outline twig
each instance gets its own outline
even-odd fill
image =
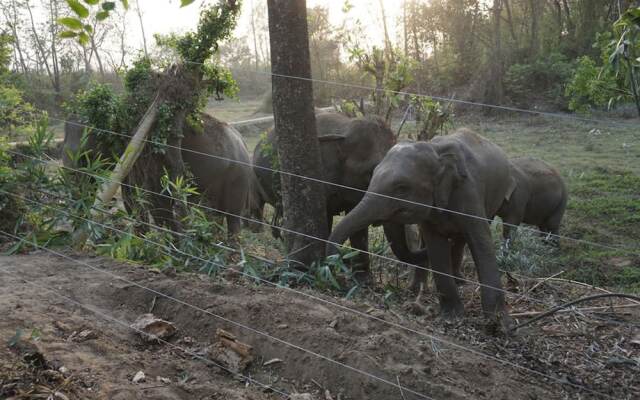
[[[399,389],[403,400],[406,400],[405,395],[404,395],[402,387],[400,383],[399,376],[396,376],[397,380],[398,387]]]
[[[542,279],[522,294],[519,298],[514,301],[513,305],[517,304],[524,299],[528,297],[527,295],[537,288],[541,285],[550,280],[564,273],[566,271],[561,271],[549,277]]]
[[[413,106],[409,105],[406,110],[404,114],[403,118],[396,134],[396,139],[399,138],[401,131],[404,125],[405,124],[409,114],[409,112]]]
[[[555,281],[569,283],[581,286],[586,287],[606,293],[610,294],[614,292],[612,292],[606,289],[589,284],[583,282],[572,280],[561,278],[553,278],[549,280]],[[640,304],[640,301],[635,300],[631,299],[631,301],[637,304]]]
[[[605,293],[602,294],[584,297],[555,307],[552,309],[541,314],[540,315],[513,327],[510,330],[514,331],[523,327],[531,324],[541,319],[554,314],[575,304],[591,300],[602,298],[617,297],[631,299],[636,301],[640,301],[640,296],[636,296],[628,294],[620,293]]]
[[[155,307],[157,300],[157,296],[154,296],[149,311],[150,315],[152,313]]]
[[[640,304],[635,304],[612,305],[581,308],[577,308],[575,311],[587,312],[592,311],[599,311],[613,308],[616,309],[627,308],[640,307]],[[539,315],[545,312],[543,311],[529,311],[531,312],[526,312],[510,314],[513,317],[530,317]],[[557,313],[562,313],[574,311],[574,310],[561,310]]]

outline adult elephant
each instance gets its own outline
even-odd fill
[[[440,298],[441,310],[445,316],[462,315],[464,310],[452,274],[452,264],[458,265],[461,261],[465,244],[469,246],[475,262],[481,284],[482,307],[486,316],[500,320],[504,324],[511,323],[505,307],[505,303],[496,261],[494,245],[487,220],[493,218],[505,199],[509,198],[515,187],[515,182],[510,173],[509,161],[501,149],[486,139],[467,129],[462,129],[450,135],[438,137],[429,142],[402,142],[393,147],[376,168],[366,194],[362,200],[336,227],[330,237],[329,242],[342,243],[354,232],[376,223],[419,224],[435,273],[434,278]],[[334,245],[327,245],[327,254],[333,254],[338,250]],[[424,279],[426,271],[416,271]]]
[[[183,160],[193,175],[198,189],[209,206],[223,212],[226,218],[229,236],[236,236],[241,230],[241,217],[250,212],[255,179],[248,150],[239,132],[227,124],[205,114],[201,114],[202,126],[197,128],[186,123],[183,134],[181,155]],[[69,154],[80,150],[84,127],[72,121],[65,125],[65,135],[63,149],[63,164],[67,167],[74,168],[78,167]],[[91,151],[88,157],[95,158],[101,156],[111,159],[115,156],[99,146],[93,134],[88,136],[85,148]],[[130,201],[125,200],[125,205],[130,208]],[[126,197],[130,190],[123,190]]]
[[[395,135],[384,121],[377,117],[365,117],[353,119],[337,113],[317,114],[316,121],[320,144],[321,158],[325,180],[337,185],[326,184],[324,194],[326,198],[329,231],[331,229],[334,216],[351,211],[362,199],[375,168],[395,142]],[[257,209],[252,214],[257,218],[261,218],[264,204],[268,203],[276,207],[274,223],[282,213],[279,189],[279,181],[277,159],[275,152],[276,135],[272,128],[256,147],[253,157],[255,172],[262,190]],[[384,225],[385,233],[395,255],[402,261],[414,264],[425,259],[424,252],[411,252],[407,246],[406,233],[403,225],[390,223]],[[353,248],[368,252],[368,230],[366,225],[348,234]],[[368,277],[369,258],[364,252],[358,257],[356,275],[364,271],[364,277]],[[272,231],[277,236],[280,231],[275,227]]]

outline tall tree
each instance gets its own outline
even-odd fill
[[[268,9],[272,73],[273,107],[277,137],[277,149],[282,171],[319,179],[323,178],[316,128],[311,77],[306,0],[268,0]],[[281,174],[282,199],[284,208],[284,228],[300,232],[307,236],[285,233],[285,242],[292,261],[308,265],[323,256],[324,252],[323,242],[309,238],[314,237],[326,240],[328,233],[327,218],[323,184],[307,179]]]
[[[147,45],[146,36],[143,21],[143,13],[140,7],[139,0],[136,0],[136,12],[139,20],[142,37],[143,43],[143,47],[145,55],[145,57],[149,58],[149,55]]]
[[[493,0],[493,4],[491,12],[492,40],[490,54],[491,55],[488,67],[488,75],[487,84],[485,92],[485,102],[492,104],[501,104],[504,96],[503,81],[504,74],[501,33],[501,28],[502,0]],[[488,113],[490,108],[486,108]]]

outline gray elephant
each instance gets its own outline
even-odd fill
[[[325,185],[325,191],[329,231],[332,226],[333,216],[350,211],[361,201],[375,168],[395,142],[395,135],[384,121],[377,117],[367,117],[352,119],[336,113],[323,113],[316,116],[324,178],[328,181],[342,186]],[[256,147],[253,157],[255,172],[262,189],[262,196],[254,213],[254,217],[261,218],[264,203],[272,204],[276,210],[276,216],[281,215],[280,195],[278,190],[279,175],[268,169],[278,169],[275,152],[275,134],[272,129]],[[411,252],[407,246],[404,226],[390,223],[384,225],[385,233],[395,255],[401,260],[408,263],[416,263],[426,258],[421,252]],[[348,234],[352,247],[366,252],[368,248],[368,230],[366,226]],[[368,258],[366,254],[361,254],[357,262],[359,271],[363,270],[368,277]],[[278,229],[274,229],[274,234],[278,233]],[[346,187],[358,189],[353,190]]]
[[[505,301],[497,266],[494,245],[487,220],[493,218],[505,199],[509,198],[515,187],[515,180],[511,177],[508,158],[500,148],[481,136],[467,129],[461,129],[451,135],[438,137],[429,142],[402,142],[392,148],[375,170],[367,193],[357,206],[336,226],[330,237],[329,242],[342,243],[353,233],[361,230],[372,224],[394,222],[398,224],[419,224],[431,262],[435,271],[434,278],[439,295],[442,312],[445,316],[461,315],[464,310],[452,274],[452,266],[461,263],[464,246],[468,243],[476,265],[481,286],[482,307],[486,316],[500,322],[505,326],[511,323],[505,307]],[[334,254],[338,249],[332,244],[327,246],[327,254]],[[426,278],[426,271],[416,271],[419,280]]]
[[[209,206],[225,213],[229,235],[234,236],[238,234],[241,228],[241,216],[248,214],[251,207],[253,188],[256,182],[247,148],[240,134],[232,127],[208,115],[202,113],[201,118],[204,127],[197,129],[185,123],[181,154],[183,160],[193,175],[199,191],[207,201]],[[77,167],[69,156],[69,152],[78,152],[83,134],[83,126],[72,123],[65,124],[65,134],[62,157],[64,165],[71,168]],[[112,159],[114,155],[107,153],[107,149],[100,149],[92,134],[87,139],[86,148],[92,151],[90,157],[94,158],[100,155]],[[164,203],[159,196],[152,196],[157,198],[159,204]],[[128,196],[129,190],[123,190],[123,196]],[[129,202],[125,200],[125,204],[129,209]]]
[[[566,208],[568,195],[564,181],[559,174],[553,167],[541,160],[530,157],[519,157],[511,160],[511,173],[516,181],[516,187],[510,198],[505,201],[497,213],[507,225],[503,225],[503,235],[505,240],[510,238],[514,227],[509,225],[517,226],[524,223],[536,226],[544,233],[549,233],[553,235],[558,235],[560,225]],[[557,243],[557,236],[552,239]]]

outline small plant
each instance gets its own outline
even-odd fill
[[[364,116],[364,108],[363,104],[358,104],[357,100],[344,100],[334,101],[333,106],[336,112],[343,114],[350,118],[358,118]]]
[[[514,233],[512,238],[503,243],[501,232],[503,228],[501,224],[494,223],[492,227],[494,231],[494,235],[496,243],[496,257],[499,269],[511,272],[519,272],[529,276],[543,276],[554,270],[556,264],[553,262],[556,249],[535,232],[527,229],[519,229]]]
[[[454,115],[452,109],[452,103],[448,103],[444,105],[436,101],[429,97],[415,96],[411,96],[410,103],[416,113],[417,140],[427,141],[440,134],[446,134],[448,130],[453,124],[453,119]]]

